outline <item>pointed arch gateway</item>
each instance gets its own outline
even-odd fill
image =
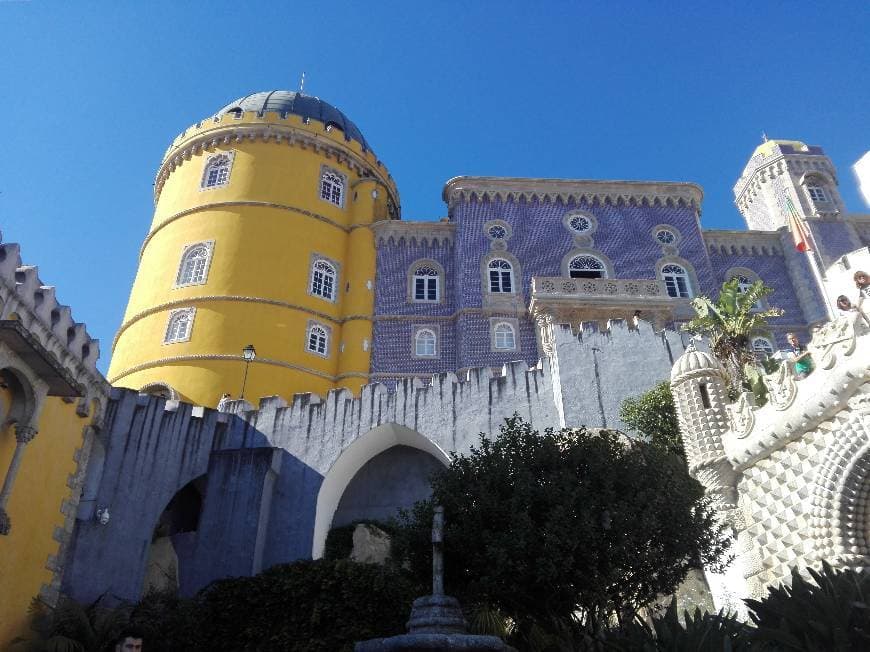
[[[427,457],[437,464],[448,466],[450,462],[450,456],[434,442],[418,432],[397,424],[392,423],[379,426],[369,431],[357,439],[341,452],[325,475],[317,496],[312,548],[312,558],[317,559],[323,556],[327,536],[347,490],[353,483],[357,483],[364,478],[366,467],[371,470],[370,462],[376,465],[379,459],[383,459],[384,454],[398,454],[403,449],[413,449],[414,453],[423,458]]]

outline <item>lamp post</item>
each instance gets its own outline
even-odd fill
[[[248,372],[250,362],[254,360],[256,356],[256,352],[255,348],[251,343],[242,349],[242,354],[245,361],[245,368],[241,392],[240,399],[244,399],[244,395]]]

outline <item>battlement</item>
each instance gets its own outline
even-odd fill
[[[711,254],[720,254],[724,256],[730,255],[779,256],[783,254],[782,244],[779,232],[761,231],[714,230],[703,230],[704,240]]]
[[[805,379],[797,382],[788,365],[784,364],[774,373],[763,378],[769,392],[769,401],[764,407],[755,407],[748,395],[744,394],[734,403],[728,406],[731,429],[722,437],[726,455],[738,472],[755,463],[802,436],[839,411],[852,399],[870,401],[870,388],[865,386],[870,380],[870,327],[859,313],[851,313],[827,324],[817,331],[807,348],[811,354],[815,370]]]
[[[155,204],[170,173],[192,156],[221,144],[227,144],[245,139],[312,148],[316,151],[346,164],[362,176],[379,178],[393,195],[398,207],[399,203],[398,187],[386,167],[371,150],[366,148],[359,141],[349,138],[338,126],[288,113],[246,111],[219,115],[199,122],[185,130],[175,138],[165,153],[156,177],[154,196]]]

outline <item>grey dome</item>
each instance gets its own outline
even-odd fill
[[[239,110],[259,112],[275,112],[281,114],[291,114],[320,121],[327,125],[334,125],[342,130],[347,140],[355,140],[360,143],[365,150],[370,150],[369,146],[358,127],[339,110],[330,104],[316,97],[311,96],[296,92],[275,90],[254,93],[240,98],[228,104],[218,111],[217,115],[222,115]]]

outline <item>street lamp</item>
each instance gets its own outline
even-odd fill
[[[256,356],[256,352],[255,348],[251,343],[242,349],[242,354],[245,361],[245,368],[241,392],[240,399],[244,399],[244,394],[248,372],[250,362],[254,360]]]

